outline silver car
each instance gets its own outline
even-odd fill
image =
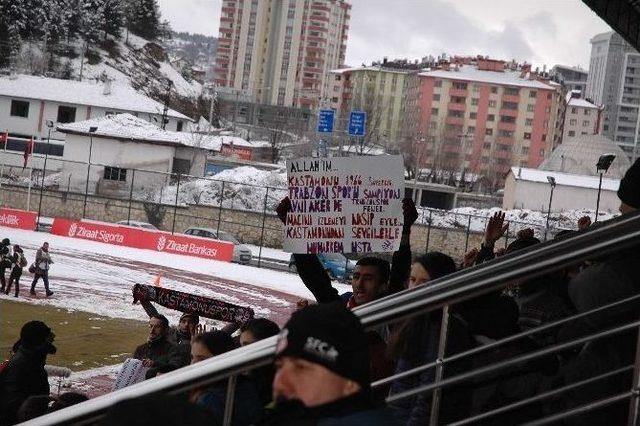
[[[241,243],[232,235],[223,231],[217,231],[216,229],[208,228],[190,227],[183,233],[190,235],[207,238],[230,242],[234,244],[233,258],[233,262],[244,264],[250,263],[252,259],[252,252],[249,247]]]
[[[122,225],[147,229],[154,230],[158,230],[158,228],[150,223],[138,221],[130,220],[131,221],[124,220],[116,223],[116,224],[121,225]]]

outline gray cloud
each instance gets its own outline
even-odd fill
[[[347,65],[358,65],[386,57],[415,59],[430,55],[448,54],[473,55],[480,54],[502,59],[513,59],[530,62],[537,66],[544,64],[551,66],[557,63],[588,66],[590,49],[589,40],[595,33],[611,30],[579,0],[538,0],[532,2],[500,0],[351,0],[352,7],[347,54]],[[221,4],[221,0],[158,0],[164,18],[169,20],[175,30],[194,32],[217,36]]]

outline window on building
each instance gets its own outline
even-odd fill
[[[481,160],[483,164],[488,164],[489,162],[489,158],[485,156],[481,158]]]
[[[491,86],[491,93],[496,94],[498,92],[498,88],[495,86]]]
[[[588,132],[583,132],[585,131],[581,132],[581,135],[588,135]]]
[[[181,132],[183,129],[183,121],[179,120],[177,123],[176,127],[176,131],[179,132]]]
[[[572,107],[571,109],[571,113],[574,114],[578,113],[577,112],[577,108],[576,107]]]
[[[104,171],[104,180],[119,181],[126,182],[126,174],[127,170],[122,168],[105,166]]]
[[[476,129],[474,126],[469,126],[467,130],[467,134],[474,134]],[[468,144],[471,141],[467,141]]]
[[[483,145],[483,149],[490,149],[491,147],[491,143],[489,142],[484,142]]]
[[[27,101],[12,100],[11,103],[10,116],[22,117],[27,118],[29,113],[29,102]]]
[[[590,110],[588,109],[584,109],[584,115],[590,115]]]
[[[521,148],[521,152],[523,155],[527,155],[529,152],[529,147],[523,147]]]
[[[434,87],[442,87],[442,80],[436,79],[434,83]]]
[[[509,88],[505,88],[504,93],[506,95],[517,95],[519,94],[519,90],[518,88],[514,88],[508,87]]]
[[[433,100],[436,101],[440,101],[441,97],[441,95],[439,94],[434,94],[433,96]]]
[[[525,121],[525,125],[528,126],[532,126],[533,124],[533,119],[531,118],[527,118]]]
[[[438,115],[438,111],[439,112],[438,108],[432,108],[431,113],[433,115]]]
[[[569,122],[570,125],[576,125],[577,123],[577,119],[570,119]]]
[[[499,129],[498,134],[500,136],[510,138],[508,137],[513,137],[514,133],[515,132],[507,130],[501,129]]]
[[[488,105],[491,108],[495,108],[497,105],[497,101],[493,100],[489,100]]]
[[[453,84],[453,88],[455,89],[466,90],[467,88],[467,83],[455,82]]]
[[[457,103],[462,104],[466,103],[466,98],[464,97],[455,96],[451,96],[451,103]]]
[[[460,118],[464,118],[464,111],[450,110],[448,112],[448,116],[451,117]]]
[[[547,135],[545,134],[543,134],[541,139],[543,140],[541,141],[546,141],[546,139]]]
[[[479,104],[479,98],[472,98],[471,105],[476,106]]]
[[[536,98],[537,94],[537,92],[535,91],[530,91],[529,93],[529,97],[532,98]]]
[[[430,122],[429,126],[430,130],[435,130],[437,127],[437,122],[433,121],[431,122]]]
[[[515,123],[516,121],[516,117],[510,116],[501,115],[500,117],[500,121],[504,123]]]
[[[527,107],[527,112],[534,112],[535,110],[535,105],[533,104],[528,104]]]
[[[588,127],[590,123],[589,122],[588,120],[583,120],[582,125],[584,127]]]
[[[472,88],[473,92],[477,92],[476,93],[480,91],[480,86],[477,84],[473,84]]]
[[[501,107],[502,109],[517,110],[518,106],[518,104],[513,102],[503,102]]]
[[[525,132],[524,135],[524,139],[527,140],[531,139],[531,133],[527,132]]]
[[[477,117],[477,113],[475,112],[471,112],[470,115],[470,119],[476,119]]]
[[[493,129],[489,128],[485,129],[485,135],[493,135]]]
[[[548,93],[547,95],[547,99],[550,100],[552,99],[552,93]]]
[[[493,114],[489,114],[487,117],[487,121],[491,121],[491,122],[495,121],[495,115]]]
[[[62,106],[58,106],[57,121],[59,123],[68,123],[75,122],[76,111],[76,107]]]

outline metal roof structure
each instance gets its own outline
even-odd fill
[[[640,0],[581,0],[634,47],[640,51]]]

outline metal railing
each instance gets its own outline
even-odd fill
[[[376,382],[373,386],[380,386],[392,380],[430,368],[443,368],[448,363],[539,332],[638,300],[640,294],[527,331],[495,342],[485,347],[480,347],[448,357],[443,356],[446,352],[447,318],[449,307],[522,280],[529,280],[586,260],[613,254],[640,244],[640,212],[618,218],[566,239],[541,244],[535,248],[459,272],[426,285],[372,302],[354,310],[367,328],[391,324],[403,319],[441,309],[445,316],[441,330],[443,336],[439,339],[438,358],[433,362],[396,376]],[[85,424],[98,420],[115,402],[151,393],[166,393],[177,394],[224,379],[230,378],[272,362],[277,338],[273,337],[211,359],[58,412],[33,420],[32,425]],[[475,413],[455,424],[466,424],[546,399],[594,382],[633,371],[633,384],[629,389],[614,395],[603,395],[600,399],[539,419],[532,419],[534,424],[545,424],[564,418],[591,411],[620,401],[629,400],[629,424],[637,424],[638,415],[640,364],[640,341],[638,337],[635,364],[622,366],[579,382],[573,383],[482,413]],[[391,396],[388,400],[393,401],[412,396],[418,393],[439,391],[446,387],[553,353],[600,339],[640,329],[640,321],[632,321],[568,341],[561,342],[449,377],[436,374],[434,382]],[[431,424],[438,424],[439,398],[432,398]],[[228,397],[227,409],[231,410],[234,398]],[[228,414],[227,425],[232,419]]]

